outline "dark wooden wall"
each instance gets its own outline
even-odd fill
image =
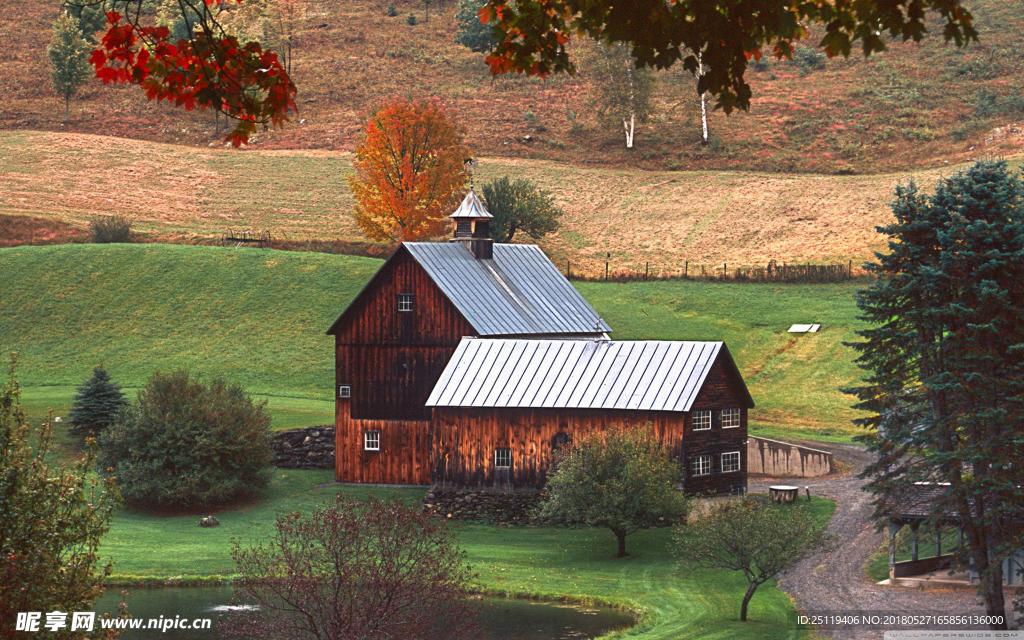
[[[565,433],[574,439],[614,426],[650,423],[657,436],[669,449],[672,456],[686,464],[686,490],[691,493],[722,494],[742,492],[746,486],[747,396],[737,389],[728,366],[715,363],[695,403],[694,409],[741,408],[741,427],[722,430],[720,415],[713,411],[713,425],[710,431],[693,431],[691,414],[678,412],[653,412],[576,409],[434,408],[431,432],[431,468],[435,483],[464,488],[505,490],[515,488],[542,488],[553,459],[556,434]],[[712,454],[712,473],[708,476],[692,477],[689,470],[689,457],[698,454]],[[513,464],[509,472],[495,471],[493,458],[495,448],[512,448]],[[740,472],[722,473],[720,467],[720,453],[732,451],[740,452]]]
[[[336,474],[339,481],[414,484],[428,484],[427,459],[430,412],[425,403],[431,390],[463,337],[477,333],[404,248],[400,248],[353,303],[333,329],[336,351],[336,399],[338,385],[351,385],[351,400],[337,399],[336,436]],[[362,434],[364,430],[382,430],[382,452],[362,452]],[[413,312],[398,312],[397,295],[411,292],[414,297]],[[353,469],[352,465],[369,467],[363,470]]]
[[[418,485],[431,484],[429,457],[429,435],[430,423],[426,421],[416,421],[357,419],[349,417],[349,400],[339,399],[336,403],[336,480],[340,482]],[[363,447],[363,434],[367,431],[380,431],[380,451],[365,451]]]
[[[741,488],[745,491],[747,472],[746,446],[748,426],[749,397],[744,390],[743,382],[730,358],[720,355],[713,365],[692,406],[693,410],[712,410],[712,429],[708,431],[692,431],[692,417],[687,414],[686,447],[687,462],[691,456],[709,453],[712,457],[712,472],[709,476],[693,477],[688,462],[686,486],[688,492],[711,494],[737,493]],[[741,472],[722,474],[720,468],[721,452],[740,451]],[[722,429],[719,409],[741,407],[741,426],[737,428]]]

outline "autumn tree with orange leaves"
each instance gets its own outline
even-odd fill
[[[364,141],[356,149],[355,173],[349,177],[349,184],[356,201],[354,216],[361,229],[369,238],[379,241],[409,241],[435,236],[444,230],[447,215],[457,204],[456,200],[466,181],[463,161],[470,156],[463,140],[463,132],[450,112],[436,99],[406,99],[391,97],[368,117]]]

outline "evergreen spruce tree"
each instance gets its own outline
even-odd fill
[[[77,390],[68,417],[72,425],[72,431],[76,433],[96,434],[114,422],[119,411],[128,404],[120,386],[110,380],[109,375],[102,366],[97,366],[90,377]]]
[[[65,101],[65,114],[64,121],[68,122],[70,98],[85,82],[89,74],[88,55],[89,46],[84,38],[77,19],[69,14],[62,14],[54,24],[54,36],[48,48],[48,52],[52,66],[52,82],[56,91]]]
[[[475,52],[483,53],[492,51],[496,43],[493,37],[493,28],[491,24],[481,22],[479,13],[486,3],[486,0],[459,0],[456,19],[459,29],[454,41],[464,46]]]
[[[870,480],[866,488],[876,494],[876,517],[884,518],[899,509],[898,502],[921,482],[947,487],[932,516],[936,521],[941,513],[955,516],[966,536],[959,560],[972,563],[980,575],[979,589],[989,615],[1005,617],[1002,562],[1024,538],[1021,524],[1024,510],[1024,380],[1024,181],[1002,161],[984,160],[938,184],[933,196],[924,196],[913,183],[897,188],[893,209],[897,222],[879,230],[890,237],[889,252],[869,267],[879,278],[858,296],[858,304],[872,327],[859,333],[866,340],[852,345],[860,352],[858,363],[869,372],[865,385],[854,390],[871,416],[859,422],[870,430],[863,439],[880,458],[864,472]]]

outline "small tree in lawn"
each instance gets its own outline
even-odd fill
[[[83,36],[76,19],[69,14],[62,14],[53,25],[54,33],[53,38],[48,48],[48,52],[52,67],[52,82],[57,94],[65,100],[65,123],[69,118],[69,100],[85,82],[91,71],[88,62],[89,46]]]
[[[468,48],[472,51],[482,53],[492,51],[496,43],[492,34],[492,25],[481,21],[479,12],[487,4],[486,0],[459,0],[456,19],[459,29],[454,41]]]
[[[370,239],[381,241],[399,241],[414,240],[439,234],[446,226],[446,216],[458,203],[454,200],[467,180],[463,162],[470,155],[463,141],[462,131],[445,107],[436,99],[406,99],[391,97],[368,117],[365,138],[356,150],[355,171],[348,180],[356,201],[354,216],[359,226]]]
[[[688,506],[686,496],[675,487],[682,477],[681,465],[671,458],[667,449],[659,442],[650,428],[616,428],[593,434],[574,445],[557,465],[546,485],[547,498],[538,511],[538,517],[566,523],[608,528],[615,534],[618,544],[617,557],[626,557],[626,537],[640,529],[685,517]]]
[[[89,379],[79,386],[74,397],[68,416],[73,432],[78,433],[97,434],[115,421],[118,414],[128,403],[119,385],[111,380],[109,375],[101,365],[96,367]]]
[[[265,402],[256,403],[238,386],[216,379],[208,384],[182,370],[168,374],[155,373],[139,393],[135,402],[122,412],[117,422],[105,429],[100,438],[99,468],[115,477],[124,499],[137,506],[160,509],[197,509],[220,504],[257,493],[269,483],[272,454],[269,444],[270,421]]]
[[[93,447],[89,448],[82,459],[53,467],[49,465],[52,425],[49,419],[39,427],[30,425],[20,404],[20,388],[14,376],[13,359],[8,379],[0,391],[0,630],[0,637],[13,639],[17,615],[24,612],[89,611],[95,599],[102,595],[104,578],[111,573],[111,564],[100,566],[99,544],[119,503],[117,490],[111,481],[100,481],[90,472],[95,459]],[[55,638],[80,638],[82,633],[65,630],[45,635]]]
[[[232,553],[240,577],[233,583],[237,600],[256,607],[231,615],[224,624],[228,637],[291,640],[348,640],[354,638],[370,640],[418,640],[424,638],[460,639],[474,637],[476,628],[468,598],[472,576],[464,556],[445,522],[397,499],[382,501],[373,498],[353,503],[340,495],[334,505],[317,507],[309,516],[295,513],[278,518],[272,537],[245,547],[236,540]]]
[[[651,72],[645,68],[638,68],[627,44],[616,43],[609,46],[597,45],[592,65],[595,76],[594,84],[597,112],[607,123],[610,128],[622,127],[625,135],[625,146],[629,149],[633,148],[635,129],[636,124],[647,122],[651,112],[650,98],[653,82]]]
[[[506,176],[484,185],[483,193],[487,208],[493,217],[489,226],[491,236],[495,241],[505,243],[511,242],[515,234],[519,231],[532,238],[537,239],[558,229],[559,224],[558,220],[563,212],[558,208],[550,194],[540,189],[529,180],[519,179],[512,181]]]
[[[748,605],[757,588],[823,545],[828,539],[825,529],[806,505],[775,505],[762,498],[748,498],[718,505],[712,512],[687,526],[678,528],[675,537],[675,552],[683,569],[705,569],[738,571],[743,573],[748,585],[740,609],[740,621],[746,621]]]

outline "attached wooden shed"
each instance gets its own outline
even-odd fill
[[[746,489],[747,410],[754,404],[727,348],[720,342],[505,339],[466,339],[462,341],[425,404],[432,409],[431,446],[432,475],[436,484],[468,488],[507,490],[542,488],[558,448],[580,437],[616,426],[650,424],[658,437],[686,467],[686,487],[689,492],[718,494],[741,493]]]

